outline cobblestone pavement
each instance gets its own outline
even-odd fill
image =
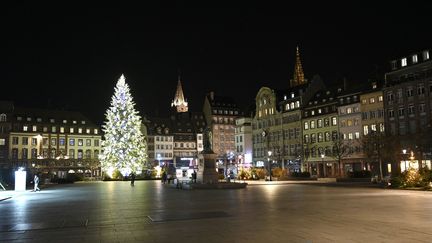
[[[223,190],[180,190],[166,187],[158,181],[135,181],[135,188],[126,182],[96,182],[54,186],[38,192],[26,192],[0,202],[0,241],[13,242],[202,242],[306,242],[431,242],[432,236],[431,226],[432,218],[432,192],[394,190],[371,188],[321,186],[293,183],[266,185],[258,184],[250,185],[245,189]]]

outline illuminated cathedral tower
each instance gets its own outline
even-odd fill
[[[177,89],[175,95],[175,96],[171,104],[171,107],[175,107],[177,112],[187,112],[188,110],[188,102],[185,100],[182,88],[180,77],[180,75],[179,74],[178,79]]]
[[[304,84],[307,82],[307,79],[305,79],[301,62],[299,50],[298,46],[297,45],[296,54],[296,63],[295,63],[293,79],[290,80],[290,87],[293,87]]]

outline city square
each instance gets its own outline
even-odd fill
[[[180,190],[168,187],[157,180],[155,181],[137,181],[132,188],[129,181],[79,183],[72,185],[55,185],[38,192],[27,192],[0,202],[0,241],[15,242],[207,242],[368,242],[372,240],[380,242],[429,242],[432,235],[430,228],[430,221],[432,217],[431,192],[345,186],[332,186],[318,183],[296,182],[287,182],[276,184],[270,182],[252,183],[246,189],[224,190]]]

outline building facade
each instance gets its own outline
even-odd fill
[[[229,164],[235,163],[235,154],[236,150],[235,139],[235,119],[241,117],[242,115],[236,102],[231,97],[221,96],[216,96],[213,91],[206,95],[203,107],[203,111],[206,122],[212,134],[211,143],[213,152],[217,154],[218,163],[217,164],[220,172],[226,171]]]
[[[253,150],[252,143],[252,118],[248,118],[244,117],[245,118],[238,118],[235,120],[236,124],[235,129],[235,136],[236,156],[236,160],[238,167],[245,168],[250,168],[252,165],[252,154]]]
[[[2,164],[11,168],[24,167],[36,172],[41,172],[47,177],[55,177],[64,178],[70,173],[76,173],[88,177],[101,177],[100,169],[99,156],[101,152],[101,141],[102,137],[99,126],[97,126],[79,112],[75,112],[51,110],[34,109],[19,107],[15,107],[10,103],[11,106],[7,113],[0,111],[0,115],[3,119],[0,121],[3,132],[1,140],[2,151],[8,151],[5,155],[3,152],[3,160]]]
[[[385,131],[398,139],[401,148],[408,150],[408,153],[413,152],[414,160],[421,161],[423,166],[430,162],[432,149],[431,133],[432,115],[432,69],[431,50],[423,50],[423,51],[391,61],[391,71],[385,74],[385,84],[383,89],[384,95],[385,121]],[[401,163],[396,163],[393,168],[398,170],[407,168],[401,168]],[[401,153],[401,161],[403,156]]]

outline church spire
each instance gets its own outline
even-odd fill
[[[295,63],[293,79],[291,80],[290,81],[290,86],[293,87],[303,84],[307,82],[307,79],[305,79],[301,62],[299,50],[299,48],[297,45],[296,52],[296,63]]]
[[[178,78],[177,88],[174,99],[171,104],[171,107],[176,107],[177,112],[187,112],[188,110],[188,102],[185,100],[183,92],[181,82],[181,78],[180,73],[179,71]]]

